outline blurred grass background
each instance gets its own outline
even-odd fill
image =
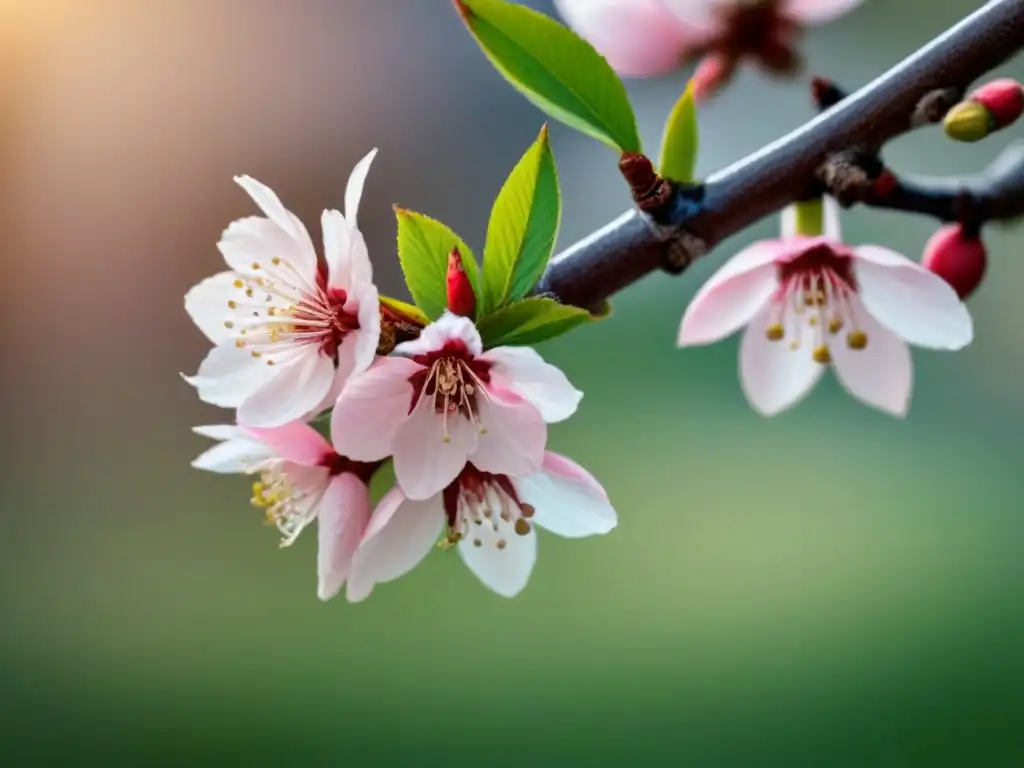
[[[611,319],[542,348],[586,394],[577,418],[552,430],[552,445],[601,477],[620,512],[620,528],[606,538],[568,542],[545,536],[531,586],[511,603],[486,592],[452,555],[436,554],[420,569],[357,606],[315,599],[315,535],[282,552],[249,504],[246,480],[199,474],[187,464],[207,444],[188,430],[227,415],[199,402],[176,374],[193,371],[207,348],[181,307],[189,285],[222,267],[214,244],[226,223],[255,210],[230,176],[247,172],[272,186],[315,232],[321,208],[340,205],[349,169],[372,145],[380,148],[360,214],[383,291],[404,296],[395,256],[392,202],[441,218],[481,250],[490,201],[543,119],[490,68],[445,0],[3,0],[0,4],[0,246],[4,255],[4,535],[0,540],[0,761],[4,765],[505,765],[880,766],[1020,766],[1024,760],[1024,601],[1021,597],[1022,382],[1021,234],[992,229],[990,279],[972,304],[978,340],[961,354],[917,353],[916,395],[909,419],[897,422],[857,406],[830,379],[797,411],[766,422],[746,407],[736,378],[736,343],[683,352],[673,349],[678,319],[697,287],[731,252],[778,229],[772,219],[733,239],[680,280],[656,275],[618,296]],[[806,40],[811,70],[858,88],[979,4],[960,0],[870,0],[856,13]],[[746,70],[733,88],[702,111],[701,173],[709,173],[778,137],[812,115],[805,81],[777,84]],[[596,143],[554,125],[552,139],[565,196],[564,246],[618,214],[628,202],[611,153]],[[1020,131],[1011,130],[979,146],[953,146],[935,132],[920,132],[891,146],[894,167],[933,174],[974,172]],[[844,218],[850,242],[882,242],[916,256],[935,225],[923,220],[857,211]],[[656,148],[662,122],[684,78],[629,83],[647,144]],[[1019,61],[1001,72],[1024,77]]]

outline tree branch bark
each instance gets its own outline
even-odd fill
[[[679,257],[682,249],[694,259],[733,234],[816,190],[819,169],[830,156],[853,148],[876,154],[887,142],[921,124],[915,114],[922,99],[933,92],[952,88],[964,93],[972,82],[1014,55],[1024,44],[1024,0],[993,0],[880,77],[783,138],[710,177],[705,183],[691,187],[674,187],[671,199],[656,211],[631,210],[555,257],[535,292],[554,296],[565,303],[590,308],[651,272],[674,263],[679,272],[690,259]],[[1019,215],[1024,204],[1024,152],[1012,168],[974,180],[985,187],[974,189],[988,219]],[[911,184],[886,207],[934,215],[944,220],[953,207],[924,205]],[[955,183],[941,194],[949,201],[963,189]]]

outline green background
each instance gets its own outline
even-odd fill
[[[736,375],[736,341],[683,352],[673,348],[679,318],[697,287],[730,253],[778,229],[771,219],[726,243],[684,277],[653,276],[617,297],[612,318],[541,348],[586,394],[576,418],[551,430],[551,447],[575,458],[602,480],[621,515],[610,536],[570,542],[544,535],[531,584],[512,602],[486,592],[452,554],[433,554],[422,567],[358,605],[316,600],[314,535],[283,551],[248,502],[247,481],[193,472],[188,462],[207,445],[188,428],[226,415],[199,403],[177,372],[192,373],[207,348],[181,307],[189,285],[221,267],[214,243],[225,224],[254,210],[230,176],[246,172],[271,185],[315,232],[321,208],[340,205],[349,168],[373,145],[381,148],[359,213],[384,292],[403,294],[395,256],[392,202],[441,218],[481,251],[488,208],[508,170],[535,136],[543,118],[490,68],[445,0],[13,0],[0,4],[0,168],[3,311],[4,534],[0,539],[0,762],[5,765],[571,765],[812,766],[1020,766],[1024,760],[1024,517],[1021,513],[1024,343],[1022,236],[992,227],[990,277],[972,303],[977,341],[960,353],[916,352],[915,398],[908,420],[893,420],[856,405],[828,377],[806,404],[774,420],[761,420],[745,404]],[[806,37],[810,69],[857,88],[968,12],[977,3],[870,0],[850,17]],[[750,70],[698,116],[704,132],[698,173],[706,175],[785,133],[811,115],[805,80],[777,84]],[[555,125],[551,134],[565,196],[562,247],[610,220],[628,205],[612,152]],[[1012,129],[978,146],[954,146],[932,130],[899,140],[887,152],[895,169],[940,174],[977,170],[1020,132]],[[880,242],[916,257],[934,225],[924,220],[854,210],[843,219],[849,242]],[[629,84],[649,149],[685,77],[681,75]]]

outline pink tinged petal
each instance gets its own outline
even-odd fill
[[[358,303],[357,316],[360,328],[345,339],[345,343],[354,345],[354,372],[360,373],[366,370],[374,361],[380,338],[381,322],[378,289],[371,283],[355,283],[353,290],[353,299]]]
[[[378,150],[374,148],[357,163],[349,177],[344,198],[345,218],[353,229],[357,227],[357,214],[367,175]]]
[[[426,499],[438,493],[456,478],[478,445],[478,427],[460,414],[449,414],[446,421],[434,408],[431,398],[422,397],[413,412],[395,431],[393,444],[394,466],[397,482],[407,496],[412,499]],[[488,469],[481,465],[480,469]]]
[[[397,345],[395,353],[411,357],[437,351],[450,342],[457,341],[463,343],[471,355],[476,356],[482,353],[482,343],[479,333],[471,319],[446,312],[439,318],[425,328],[417,339]]]
[[[350,574],[355,553],[361,541],[370,517],[369,491],[365,484],[352,474],[344,473],[332,479],[323,498],[317,515],[318,535],[318,598],[325,601],[335,596]]]
[[[246,175],[233,177],[235,181],[248,193],[269,219],[288,235],[297,247],[296,255],[303,259],[302,268],[308,270],[311,261],[314,275],[316,266],[316,252],[308,232],[300,220],[283,205],[278,197],[269,187]]]
[[[184,376],[185,380],[197,389],[199,396],[204,402],[221,407],[236,408],[270,378],[271,369],[260,361],[253,358],[249,352],[232,344],[219,346],[212,348],[201,364],[195,377]]]
[[[464,562],[486,587],[503,597],[510,598],[516,596],[527,584],[537,556],[537,536],[532,531],[526,535],[518,535],[510,523],[499,521],[497,532],[491,525],[474,526],[470,536],[459,543],[458,550]],[[498,545],[500,541],[506,542],[503,546]],[[481,546],[476,546],[475,541],[479,541]]]
[[[276,256],[290,264],[300,273],[296,276],[291,276],[290,282],[297,281],[302,288],[315,282],[317,265],[315,253],[300,246],[291,235],[273,221],[264,217],[254,216],[233,221],[223,232],[217,246],[229,267],[245,277],[261,277]],[[236,290],[237,299],[243,294],[240,290]]]
[[[262,462],[277,457],[272,448],[254,439],[243,429],[235,425],[209,425],[193,427],[193,432],[202,436],[221,441],[203,453],[191,463],[194,468],[223,474],[246,473]]]
[[[870,406],[897,417],[904,417],[909,409],[913,380],[911,355],[907,344],[894,333],[885,328],[870,315],[856,298],[851,298],[857,329],[867,334],[867,347],[861,350],[850,349],[841,336],[829,346],[837,377],[842,385],[853,397]]]
[[[722,30],[722,11],[737,0],[659,0],[685,26],[691,39],[695,43],[703,42],[706,37],[716,34]]]
[[[193,321],[208,339],[215,345],[234,340],[233,331],[225,327],[225,322],[233,319],[234,313],[228,308],[228,301],[237,297],[238,291],[234,285],[237,275],[232,272],[223,272],[205,279],[189,290],[184,299],[185,308]]]
[[[280,426],[308,415],[316,408],[330,388],[334,377],[334,363],[311,346],[291,360],[276,367],[274,376],[239,405],[237,418],[241,424],[251,427],[269,427]]]
[[[332,416],[331,434],[335,449],[340,454],[357,461],[375,461],[392,455],[396,430],[408,417],[414,391],[409,379],[424,367],[406,358],[387,357],[378,359],[367,371],[348,380],[337,401]]]
[[[243,430],[256,439],[270,446],[279,457],[302,465],[318,465],[335,453],[330,443],[313,427],[300,421],[295,421],[279,427],[265,428],[248,427]]]
[[[806,327],[800,348],[794,350],[789,346],[790,339],[772,341],[767,338],[765,331],[770,321],[770,308],[766,307],[753,318],[743,336],[740,347],[740,380],[745,394],[752,407],[764,416],[772,416],[796,404],[811,391],[822,375],[825,366],[813,361],[810,330]]]
[[[869,313],[908,343],[925,348],[956,350],[967,346],[973,340],[973,324],[966,306],[959,298],[953,288],[940,277],[900,254],[879,246],[868,245],[855,248],[854,274],[858,284],[861,301]]]
[[[832,21],[845,14],[862,4],[863,0],[786,0],[783,4],[784,12],[791,18],[803,24],[822,24]]]
[[[375,584],[388,582],[403,576],[417,566],[431,550],[441,535],[446,520],[440,495],[421,501],[408,500],[397,486],[385,495],[374,511],[362,540],[355,554],[347,587],[347,600],[357,602],[367,598]]]
[[[471,452],[471,459],[474,465],[486,472],[517,477],[532,473],[542,465],[547,435],[547,426],[538,409],[528,401],[510,392],[485,385],[485,394],[477,398],[477,407],[481,428],[475,451]]]
[[[610,532],[617,525],[617,516],[603,489],[591,475],[567,458],[548,452],[541,470],[523,478],[513,481],[520,499],[534,507],[535,513],[532,522],[557,535],[569,538],[578,538]]]
[[[574,388],[561,370],[545,361],[536,351],[528,347],[501,347],[486,352],[478,359],[491,363],[490,375],[500,380],[500,386],[513,392],[526,400],[538,409],[546,422],[553,423],[565,420],[574,413],[583,396],[582,392]]]
[[[349,225],[342,214],[336,210],[323,210],[321,222],[324,244],[324,254],[327,268],[329,288],[348,290],[351,284],[351,263],[350,259],[351,241],[349,234]]]
[[[616,71],[625,76],[648,76],[671,72],[679,67],[686,47],[695,38],[678,18],[668,11],[661,0],[556,0],[555,7],[566,22],[599,51]]]
[[[700,290],[687,309],[681,323],[676,344],[681,347],[710,344],[729,336],[748,323],[767,304],[778,287],[778,268],[770,263],[725,279],[714,276]]]

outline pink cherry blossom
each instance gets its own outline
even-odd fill
[[[377,150],[373,150],[356,165],[349,179],[345,197],[345,213],[327,209],[322,216],[325,270],[319,267],[316,251],[306,229],[270,189],[248,176],[235,177],[266,215],[236,220],[224,231],[218,246],[230,269],[200,282],[185,296],[185,306],[193,320],[214,345],[194,377],[186,377],[206,403],[237,409],[239,423],[272,428],[330,407],[348,377],[365,369],[373,362],[380,334],[379,304],[366,245],[356,223],[357,210],[368,169]]]
[[[483,352],[481,338],[471,319],[447,313],[423,330],[418,339],[396,346],[395,356],[378,359],[365,373],[351,379],[341,393],[332,416],[332,438],[339,453],[361,461],[375,461],[393,455],[397,481],[409,499],[428,499],[453,482],[469,460],[482,471],[519,477],[535,471],[542,463],[548,424],[571,416],[582,397],[560,370],[544,361],[534,350],[524,347],[502,347]]]
[[[377,506],[355,556],[346,596],[353,603],[367,598],[375,584],[391,581],[409,572],[422,561],[442,536],[443,547],[456,546],[464,562],[486,587],[505,597],[515,597],[526,585],[536,559],[537,547],[535,525],[565,538],[578,538],[611,532],[618,519],[601,485],[585,470],[566,458],[548,451],[538,471],[520,479],[483,472],[469,463],[449,486],[425,500],[410,500],[398,486],[388,493]]]
[[[326,440],[312,427],[298,421],[280,427],[264,429],[227,425],[195,427],[194,432],[221,441],[193,461],[193,467],[219,473],[259,474],[260,479],[253,484],[252,504],[265,510],[267,521],[277,527],[283,535],[281,546],[289,546],[314,519],[318,525],[318,597],[326,601],[336,594],[349,576],[353,556],[364,532],[370,515],[368,481],[375,466],[353,462],[337,454]]]
[[[825,236],[809,237],[795,234],[795,214],[791,209],[784,214],[782,239],[755,243],[732,258],[702,287],[684,315],[678,339],[679,346],[706,345],[724,338],[745,326],[740,349],[740,379],[750,404],[765,416],[781,412],[801,400],[814,386],[830,362],[841,384],[855,398],[892,415],[903,416],[908,410],[912,386],[912,366],[908,344],[933,349],[957,350],[969,344],[973,336],[972,320],[964,304],[945,281],[899,253],[874,244],[850,248],[840,241],[836,204],[827,199]]]

